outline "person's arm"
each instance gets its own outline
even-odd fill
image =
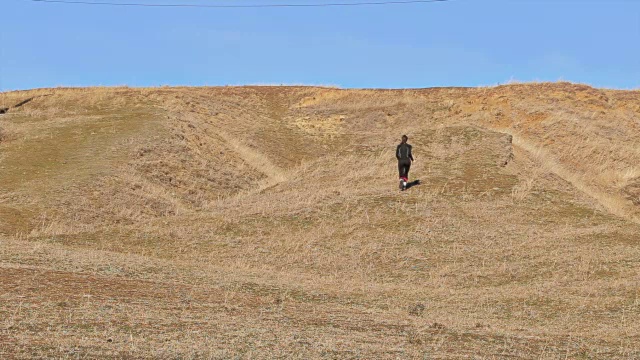
[[[412,155],[412,148],[410,145],[409,150],[409,157],[413,163],[414,159]]]
[[[400,160],[400,145],[398,145],[396,149],[396,156],[397,160]]]

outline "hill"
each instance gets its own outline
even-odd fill
[[[627,358],[640,357],[640,304],[638,297],[640,222],[640,91],[603,90],[569,83],[542,83],[479,88],[442,88],[407,90],[354,90],[308,87],[127,88],[43,89],[0,94],[0,190],[0,357],[113,358]],[[408,134],[417,158],[411,173],[421,184],[398,193],[394,146],[403,133]]]

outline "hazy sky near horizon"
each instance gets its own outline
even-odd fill
[[[455,0],[437,3],[356,7],[222,9],[122,7],[44,3],[27,0],[2,0],[0,27],[0,90],[63,86],[121,85],[138,86],[185,85],[306,84],[385,88],[493,85],[510,81],[551,81],[564,80],[611,88],[640,88],[640,1],[557,1]],[[110,0],[116,2],[215,4],[324,3],[338,0]]]

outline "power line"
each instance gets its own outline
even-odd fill
[[[451,0],[407,0],[385,1],[372,1],[348,3],[330,3],[308,4],[271,4],[249,5],[218,5],[196,4],[169,4],[121,3],[98,1],[64,0],[30,0],[34,2],[51,3],[89,5],[118,6],[141,7],[171,7],[175,8],[179,7],[188,8],[277,8],[310,7],[339,7],[354,6],[397,5],[414,4],[427,3],[446,2]]]

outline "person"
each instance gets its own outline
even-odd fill
[[[409,172],[411,165],[414,160],[412,153],[412,146],[407,143],[408,139],[407,135],[403,135],[401,143],[397,146],[396,153],[396,157],[398,161],[398,165],[399,175],[400,180],[399,189],[402,191],[406,190],[408,180]]]

